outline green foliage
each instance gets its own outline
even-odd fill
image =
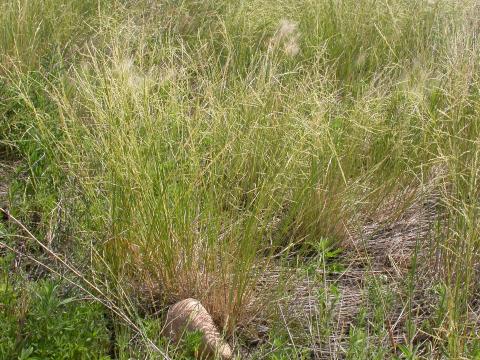
[[[186,332],[182,338],[179,344],[180,353],[175,355],[178,358],[184,360],[192,360],[198,358],[201,354],[201,350],[202,338],[203,334],[199,331],[194,332]]]
[[[2,331],[0,334],[0,355],[2,359],[7,359],[13,355],[13,350],[16,344],[16,335],[18,331],[18,321],[15,313],[11,313],[14,308],[15,310],[15,295],[8,285],[2,282],[0,285],[0,321],[2,324]]]
[[[418,345],[414,347],[413,346],[409,346],[402,344],[401,343],[398,347],[402,356],[401,358],[403,359],[412,360],[418,359],[417,353],[420,346]]]
[[[307,348],[301,348],[296,346],[292,344],[287,334],[271,334],[270,347],[267,347],[268,351],[266,356],[262,357],[271,360],[287,360],[294,359],[305,360],[311,358],[311,350]]]
[[[102,307],[98,304],[66,297],[60,297],[59,286],[52,282],[46,280],[30,284],[29,290],[17,291],[5,285],[0,294],[2,308],[0,313],[2,324],[2,333],[0,339],[0,358],[5,359],[15,358],[30,359],[108,359],[109,335],[106,325]]]

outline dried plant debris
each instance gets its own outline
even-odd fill
[[[417,327],[426,319],[431,311],[432,297],[431,288],[433,277],[426,276],[424,281],[417,283],[411,294],[405,294],[413,259],[417,258],[416,273],[426,274],[429,270],[429,265],[426,261],[428,239],[436,214],[436,202],[433,196],[429,201],[418,201],[408,207],[400,217],[394,221],[367,224],[351,238],[340,258],[345,267],[342,271],[329,269],[321,264],[312,271],[280,267],[272,268],[265,272],[257,290],[261,297],[268,303],[271,293],[272,284],[284,283],[281,292],[285,294],[280,301],[268,305],[256,320],[281,317],[287,328],[296,329],[289,332],[297,344],[304,344],[310,349],[313,358],[331,358],[334,354],[341,359],[345,354],[352,331],[364,321],[372,328],[380,326],[385,334],[380,345],[391,348],[395,348],[407,339],[406,322],[409,314],[416,314],[413,322]],[[256,343],[266,341],[265,337],[273,323],[263,321],[261,326],[252,326],[246,332],[253,338],[257,337]],[[417,331],[413,336],[420,338],[425,335]]]
[[[12,181],[15,170],[19,163],[9,160],[5,160],[0,158],[0,208],[7,210],[8,206],[8,190],[10,182]],[[1,216],[6,216],[5,214]]]

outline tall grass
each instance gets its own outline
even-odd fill
[[[64,186],[75,189],[88,209],[87,219],[79,219],[80,228],[95,237],[95,247],[118,283],[130,283],[136,292],[145,287],[168,303],[186,297],[198,297],[227,330],[250,319],[255,299],[251,297],[258,273],[281,255],[310,254],[320,240],[339,247],[352,231],[374,216],[386,202],[407,187],[421,187],[435,177],[441,186],[444,215],[438,237],[443,282],[448,290],[448,306],[437,336],[446,340],[448,354],[459,358],[466,350],[471,299],[478,295],[479,127],[477,8],[475,2],[379,1],[243,1],[239,2],[203,1],[115,3],[107,8],[88,3],[49,1],[51,6],[29,7],[28,1],[3,3],[0,32],[4,59],[18,65],[2,67],[4,94],[2,112],[7,131],[2,132],[3,140],[20,148],[23,140],[38,145],[23,151],[46,153],[63,177]],[[90,39],[76,34],[86,13],[91,18]],[[62,68],[40,66],[41,59],[56,53]],[[62,53],[62,46],[73,43],[78,52]],[[411,200],[405,197],[396,204],[400,212]],[[54,10],[62,3],[67,12]]]
[[[95,13],[100,3],[94,0],[79,1],[51,1],[19,0],[11,1],[5,0],[0,3],[2,26],[0,45],[0,52],[4,66],[20,65],[23,70],[34,69],[41,67],[54,68],[60,66],[62,61],[69,58],[67,50],[73,39],[80,40],[89,24],[84,21]]]

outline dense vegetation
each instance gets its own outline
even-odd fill
[[[234,347],[254,358],[291,359],[313,356],[360,358],[480,358],[480,302],[480,103],[479,54],[480,6],[476,0],[318,0],[173,0],[157,1],[0,0],[0,180],[7,184],[7,164],[14,172],[8,176],[8,195],[0,205],[9,214],[0,225],[0,321],[5,330],[0,335],[0,358],[191,358],[197,342],[193,335],[177,347],[160,336],[166,306],[189,296],[201,300]],[[331,348],[334,299],[344,299],[341,286],[326,281],[328,273],[347,273],[356,259],[352,245],[371,223],[395,224],[416,205],[430,202],[436,205],[427,236],[415,238],[408,264],[399,265],[395,291],[368,258],[360,268],[369,276],[362,289],[366,300],[359,305],[342,347]],[[319,315],[294,314],[305,320],[303,328],[279,305],[292,296],[290,272],[310,277],[318,289]],[[393,303],[402,303],[401,322],[392,326],[389,312]],[[252,341],[251,328],[267,328],[259,341]],[[422,302],[422,320],[415,304]]]

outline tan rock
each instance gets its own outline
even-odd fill
[[[165,333],[172,341],[177,342],[185,335],[185,332],[192,332],[199,331],[202,335],[202,343],[200,347],[200,358],[214,358],[216,356],[221,359],[226,360],[232,358],[232,351],[229,345],[222,339],[221,335],[215,325],[211,316],[198,300],[188,298],[173,305],[168,311],[165,328]]]

